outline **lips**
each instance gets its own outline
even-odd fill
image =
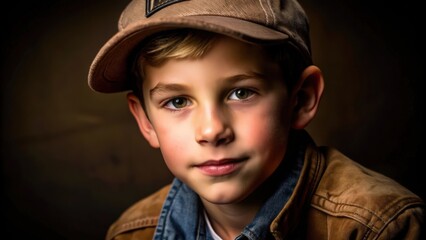
[[[195,165],[196,168],[200,170],[203,174],[210,176],[221,176],[228,175],[238,170],[242,165],[242,162],[246,159],[224,159],[222,160],[210,160],[205,162],[201,164]]]

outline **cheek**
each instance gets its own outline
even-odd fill
[[[277,155],[283,155],[283,150],[285,149],[287,132],[285,129],[278,125],[274,122],[268,121],[261,119],[258,121],[253,121],[253,124],[257,124],[259,125],[251,125],[252,127],[249,127],[243,132],[244,136],[242,137],[246,143],[248,148],[253,150],[264,157],[265,159],[269,159]],[[254,126],[259,126],[257,127],[253,127]],[[261,124],[258,123],[261,122]]]
[[[190,132],[186,127],[182,126],[177,126],[176,123],[167,123],[155,126],[160,146],[161,151],[165,162],[169,169],[173,172],[177,171],[185,166],[184,160],[187,159],[186,153],[190,152],[190,149],[192,145],[191,140]]]
[[[260,108],[260,110],[250,114],[251,117],[246,117],[242,118],[240,123],[234,125],[239,129],[238,131],[244,140],[250,145],[254,147],[257,146],[264,148],[269,148],[273,146],[278,146],[280,149],[286,142],[286,137],[288,133],[290,124],[289,119],[289,115],[285,112],[283,112],[282,107],[278,106],[274,108],[271,105]]]

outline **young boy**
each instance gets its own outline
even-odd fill
[[[120,31],[100,50],[90,69],[89,84],[93,90],[108,93],[132,90],[127,96],[129,107],[143,135],[153,148],[159,148],[168,167],[176,178],[171,184],[133,205],[110,227],[106,239],[420,239],[424,220],[424,204],[421,199],[394,181],[354,162],[335,149],[317,146],[304,129],[315,116],[325,84],[320,69],[312,64],[307,18],[301,6],[294,0],[232,0],[147,1],[133,0],[124,11],[119,22]]]

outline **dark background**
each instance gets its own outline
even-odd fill
[[[170,181],[171,177],[158,152],[150,149],[141,136],[127,108],[125,93],[111,94],[94,93],[87,87],[87,72],[92,59],[106,40],[115,33],[119,15],[128,1],[110,0],[48,0],[44,1],[16,1],[2,6],[1,63],[1,202],[2,234],[11,233],[18,237],[37,239],[103,239],[108,227],[127,206]],[[324,0],[300,0],[310,16],[314,62],[324,71],[326,88],[317,117],[308,129],[318,144],[335,146],[354,160],[394,178],[420,196],[426,198],[424,163],[423,146],[425,101],[424,96],[425,67],[424,24],[420,7],[410,1],[392,3],[388,1]]]

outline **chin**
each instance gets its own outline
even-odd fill
[[[222,191],[220,192],[209,192],[200,196],[210,203],[215,204],[221,205],[224,204],[233,204],[238,203],[242,201],[246,198],[248,194],[244,194],[240,192],[230,191]]]
[[[220,205],[231,204],[239,202],[236,199],[238,198],[227,197],[229,196],[223,197],[225,196],[220,196],[218,197],[209,197],[203,198],[207,201],[213,204]]]

